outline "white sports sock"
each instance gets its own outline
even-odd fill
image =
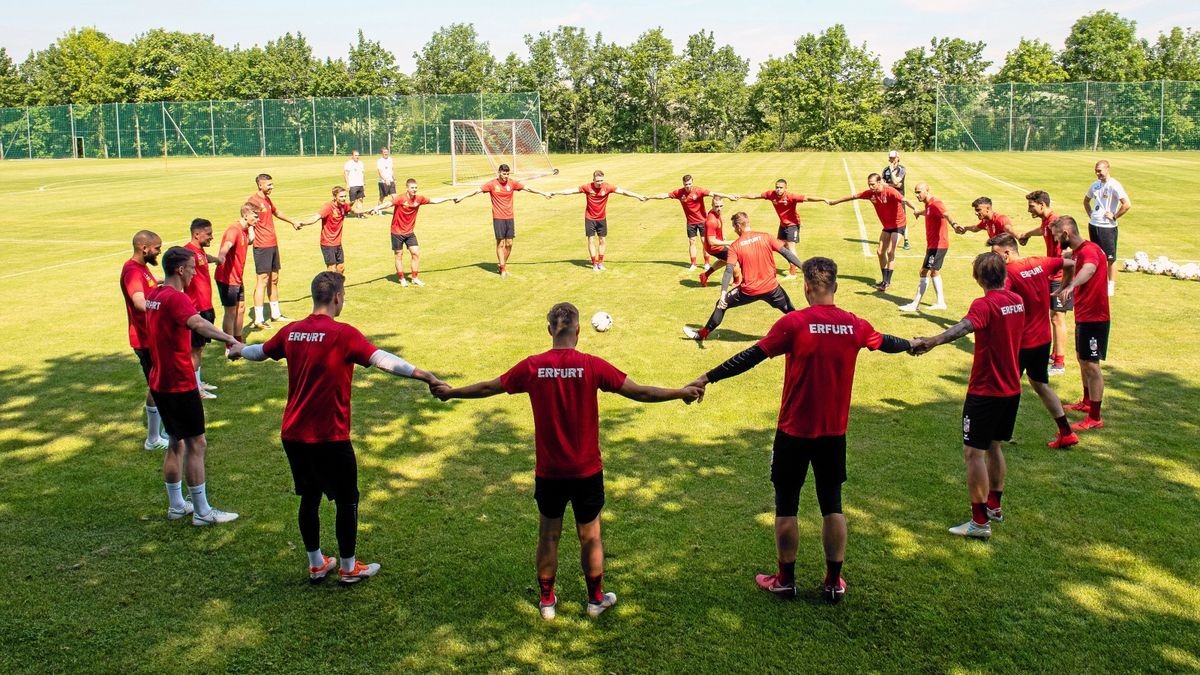
[[[278,301],[270,301],[269,303],[271,311],[271,315],[272,319],[279,318],[281,314]]]
[[[1115,293],[1115,281],[1111,280],[1107,282],[1107,292],[1108,296],[1113,296]]]
[[[145,406],[147,418],[147,440],[152,441],[162,436],[160,430],[161,424],[161,420],[157,407],[153,406]]]
[[[264,323],[264,310],[262,306],[255,306],[254,309],[255,319],[256,323]]]
[[[928,281],[926,277],[921,277],[919,281],[918,290],[915,296],[912,305],[919,305],[922,298],[928,287]]]
[[[321,549],[318,549],[314,551],[308,551],[307,554],[310,567],[320,567],[324,565],[324,555]]]
[[[344,557],[340,558],[340,565],[342,571],[348,573],[352,572],[355,566],[356,560],[355,555],[350,557]]]
[[[176,509],[182,509],[185,505],[185,501],[182,492],[182,480],[174,483],[165,483],[168,496],[169,506]]]
[[[937,304],[945,304],[943,286],[942,278],[940,276],[933,277],[933,284],[937,297]]]
[[[189,486],[188,489],[191,496],[195,513],[201,516],[207,515],[213,508],[207,503],[205,483],[194,486]]]

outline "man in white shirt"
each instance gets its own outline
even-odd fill
[[[381,149],[381,156],[376,162],[378,177],[379,201],[383,202],[391,196],[397,195],[397,190],[393,168],[393,161],[390,155],[390,149],[386,146]]]
[[[360,157],[359,151],[354,149],[350,160],[346,161],[343,167],[344,178],[348,189],[350,202],[356,207],[354,211],[361,211],[363,201],[365,197],[365,166]]]
[[[1089,239],[1099,245],[1103,250],[1107,258],[1108,295],[1112,296],[1115,292],[1114,264],[1116,260],[1118,235],[1117,222],[1131,207],[1131,202],[1121,183],[1110,176],[1110,166],[1108,160],[1101,160],[1096,163],[1094,168],[1097,180],[1092,183],[1083,199],[1083,207],[1089,214]]]

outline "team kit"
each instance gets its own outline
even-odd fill
[[[344,167],[344,181],[313,216],[292,220],[274,205],[272,176],[260,173],[236,220],[216,239],[211,221],[194,219],[189,243],[164,250],[161,236],[148,230],[137,231],[119,279],[128,317],[128,338],[146,380],[146,450],[162,450],[168,518],[206,527],[236,521],[239,514],[210,505],[205,471],[206,437],[204,401],[217,398],[217,387],[202,379],[202,350],[211,341],[222,342],[229,360],[285,361],[289,388],[279,434],[299,499],[298,518],[312,584],[332,576],[349,586],[378,574],[382,565],[357,559],[359,476],[350,432],[351,380],[357,365],[424,382],[439,400],[528,394],[534,420],[535,497],[540,519],[536,563],[541,617],[555,618],[558,541],[567,505],[571,506],[580,543],[588,616],[597,617],[616,604],[617,596],[603,587],[604,555],[599,522],[605,499],[597,392],[611,392],[641,403],[702,401],[708,386],[739,375],[781,354],[786,362],[770,474],[775,493],[777,568],[754,578],[760,589],[788,599],[797,596],[798,498],[812,466],[827,572],[817,587],[822,598],[836,604],[848,591],[842,572],[847,534],[840,493],[846,476],[846,434],[856,362],[861,349],[916,356],[973,333],[974,357],[962,411],[963,450],[971,518],[948,532],[985,541],[1005,518],[1002,502],[1006,470],[1002,444],[1011,440],[1025,376],[1056,427],[1051,449],[1080,444],[1080,433],[1102,429],[1103,362],[1107,356],[1118,220],[1131,208],[1130,199],[1102,159],[1081,204],[1089,216],[1085,238],[1073,216],[1056,214],[1045,190],[1025,195],[1034,226],[1022,232],[984,196],[971,203],[977,223],[961,224],[923,181],[914,186],[915,203],[906,195],[907,172],[893,150],[883,171],[867,176],[867,190],[832,199],[793,192],[783,178],[761,193],[737,194],[705,190],[686,174],[679,189],[646,196],[614,186],[600,170],[578,188],[546,193],[520,182],[501,164],[494,179],[459,197],[426,198],[410,178],[398,193],[390,155],[384,148],[378,161],[379,203],[366,207],[363,163],[356,150]],[[391,240],[399,284],[422,287],[416,221],[420,207],[490,195],[498,274],[505,280],[516,234],[513,200],[520,190],[544,197],[585,195],[584,229],[592,270],[605,272],[608,199],[613,193],[640,201],[676,199],[683,209],[691,267],[704,289],[719,279],[720,293],[705,324],[682,329],[697,344],[713,338],[729,309],[763,301],[783,314],[761,340],[678,388],[641,385],[607,360],[577,350],[581,322],[577,307],[563,301],[546,314],[550,349],[520,361],[494,379],[457,387],[377,346],[355,327],[337,320],[346,300],[342,235],[346,218],[391,211]],[[947,309],[942,275],[951,233],[987,232],[986,250],[972,261],[972,277],[982,292],[962,319],[938,335],[906,339],[877,332],[868,321],[836,306],[839,267],[830,257],[798,258],[800,204],[820,202],[832,206],[854,200],[870,201],[878,219],[879,293],[891,289],[897,248],[909,249],[908,212],[925,221],[926,245],[914,300],[897,308],[905,313]],[[276,220],[298,229],[319,223],[323,270],[311,282],[312,313],[296,321],[280,313],[278,284],[281,267]],[[1067,315],[1075,317],[1074,348],[1083,389],[1082,400],[1064,406],[1049,379],[1066,371]],[[731,215],[728,239],[723,215],[726,201],[766,199],[779,217],[775,232],[756,229],[745,211]],[[338,557],[325,555],[320,543],[320,507],[324,497],[333,502]],[[780,280],[802,285],[806,306],[797,310]],[[279,329],[262,344],[246,344],[247,320],[256,331]],[[1022,255],[1031,238],[1044,245],[1044,255]],[[249,267],[254,274],[249,313],[246,304]],[[776,271],[776,255],[788,263],[787,272]],[[1081,421],[1069,423],[1069,411],[1086,413]],[[224,314],[217,325],[214,292]],[[937,301],[921,304],[931,286]]]

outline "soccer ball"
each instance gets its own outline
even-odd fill
[[[1133,259],[1125,259],[1123,267],[1124,271],[1129,272],[1136,272],[1139,268],[1139,264],[1137,260]]]
[[[594,314],[591,319],[591,323],[594,329],[599,332],[605,332],[611,329],[613,322],[611,315],[606,312],[601,311]]]

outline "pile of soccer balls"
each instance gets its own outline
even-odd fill
[[[1140,272],[1174,277],[1181,280],[1200,280],[1200,264],[1194,263],[1189,263],[1181,265],[1173,262],[1165,255],[1152,260],[1146,252],[1138,251],[1133,259],[1124,260],[1123,270],[1127,272]]]

